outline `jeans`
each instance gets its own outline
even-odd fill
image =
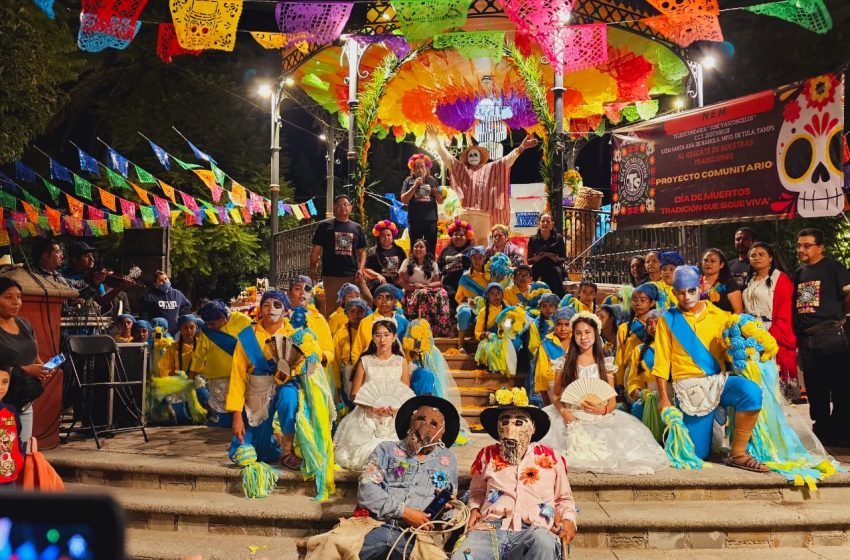
[[[819,354],[806,349],[807,338],[804,334],[799,340],[800,353],[806,388],[809,401],[810,416],[814,423],[813,431],[826,444],[844,443],[848,438],[848,419],[850,419],[850,382],[847,375],[847,367],[848,357],[847,353],[827,354]]]
[[[385,524],[370,531],[366,536],[359,554],[360,560],[384,560],[393,545],[402,533],[403,530],[394,525]],[[390,560],[401,560],[404,556],[404,550],[405,544],[409,535],[404,535],[395,546]],[[413,545],[413,540],[407,550],[409,558]]]
[[[455,545],[451,560],[556,560],[561,558],[562,554],[561,542],[559,538],[544,527],[526,527],[519,531],[507,531],[495,528],[487,530],[475,530],[471,531]]]

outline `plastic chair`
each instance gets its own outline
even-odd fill
[[[98,449],[101,448],[100,436],[126,431],[141,430],[145,442],[150,441],[145,431],[143,414],[133,397],[131,388],[136,385],[142,393],[144,381],[130,381],[114,339],[104,335],[70,336],[67,341],[70,356],[69,365],[80,398],[75,400],[74,418],[66,433],[65,440],[67,441],[77,421],[88,420],[88,425],[81,428],[91,430]],[[128,426],[116,427],[113,420],[115,401],[114,396],[117,396],[127,416],[135,422]],[[100,426],[95,420],[95,398],[100,392],[105,392],[106,419]]]

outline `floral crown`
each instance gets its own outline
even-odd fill
[[[429,156],[423,153],[417,153],[410,157],[407,163],[408,169],[412,170],[414,167],[416,162],[421,159],[424,160],[425,167],[428,169],[432,168],[433,162]]]
[[[467,221],[456,219],[448,225],[447,229],[447,233],[450,238],[456,230],[461,229],[465,230],[465,235],[466,239],[471,241],[475,239],[475,235],[471,225]]]
[[[527,394],[525,388],[517,387],[510,389],[502,387],[494,393],[489,395],[489,401],[491,405],[499,405],[503,406],[512,405],[524,407],[529,405],[529,399]]]
[[[388,229],[392,232],[394,239],[398,237],[399,233],[397,226],[389,219],[385,219],[377,222],[374,226],[372,231],[373,237],[379,237],[383,230]]]
[[[599,317],[588,311],[584,310],[575,314],[570,320],[570,328],[573,329],[576,322],[581,319],[592,321],[596,328],[597,333],[601,332],[602,328],[601,319],[600,321]]]

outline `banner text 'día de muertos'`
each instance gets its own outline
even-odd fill
[[[613,135],[612,164],[612,210],[614,222],[619,229],[673,223],[694,223],[742,218],[835,216],[845,208],[842,165],[843,99],[844,86],[842,75],[828,74],[790,85],[618,130]]]

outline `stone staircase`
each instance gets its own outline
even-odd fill
[[[526,376],[524,373],[511,377],[488,373],[480,368],[475,362],[474,357],[477,345],[471,341],[465,344],[466,355],[445,355],[450,371],[459,389],[461,398],[461,415],[466,419],[473,431],[481,431],[479,425],[479,417],[481,410],[489,405],[489,395],[502,387],[523,387]],[[438,338],[434,340],[438,348],[444,352],[451,348],[457,348],[457,338]]]
[[[135,434],[123,434],[106,441],[103,451],[95,451],[92,441],[73,442],[45,453],[66,481],[70,492],[108,492],[124,506],[128,530],[128,550],[131,558],[165,560],[183,558],[190,553],[202,554],[204,559],[296,559],[296,540],[333,527],[339,517],[348,516],[355,507],[357,474],[346,471],[337,472],[338,494],[324,505],[313,501],[314,488],[296,473],[284,472],[274,495],[262,501],[242,498],[240,473],[224,457],[229,434],[222,430],[188,427],[151,429],[151,442],[144,444]],[[668,470],[650,478],[574,473],[570,478],[579,511],[579,532],[571,550],[570,559],[666,559],[674,549],[678,559],[752,558],[752,548],[770,549],[769,558],[850,558],[850,475],[840,474],[822,483],[816,492],[791,486],[778,474],[761,475],[715,465],[700,472]],[[468,445],[453,449],[458,457],[461,488],[468,488],[470,465],[478,450],[492,441],[485,434],[475,434]]]

